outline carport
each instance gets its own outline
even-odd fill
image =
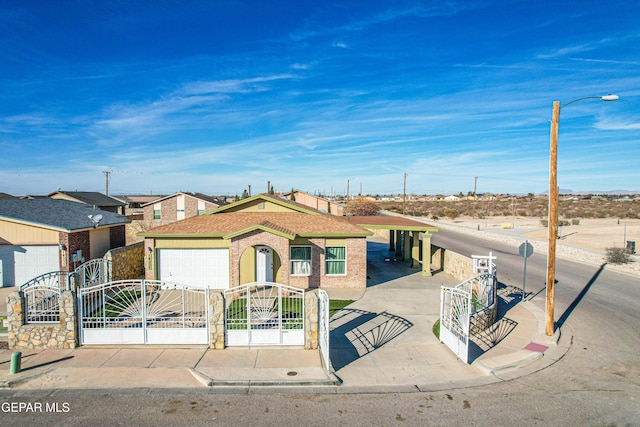
[[[411,261],[411,268],[421,268],[423,276],[431,276],[431,234],[438,231],[437,227],[404,217],[398,216],[346,216],[345,219],[351,223],[370,230],[389,230],[389,251],[394,252],[396,257],[401,258],[406,261]]]

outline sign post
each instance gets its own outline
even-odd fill
[[[527,258],[531,256],[534,252],[533,246],[527,241],[519,246],[519,252],[520,256],[524,258],[524,273],[522,293],[522,301],[524,301],[526,293],[525,294],[526,282],[526,278]]]

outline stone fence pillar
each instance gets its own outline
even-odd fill
[[[7,319],[8,337],[8,344],[11,349],[17,348],[18,337],[20,332],[20,329],[24,323],[24,301],[22,297],[22,293],[18,291],[10,293],[7,297],[7,305],[8,315]]]
[[[305,349],[318,349],[319,315],[319,306],[318,289],[313,289],[315,290],[305,292],[305,305],[304,314],[305,318],[304,322],[305,326]]]
[[[223,292],[219,291],[209,290],[209,325],[210,327],[209,348],[221,350],[225,348],[225,305]]]

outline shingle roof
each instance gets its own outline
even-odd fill
[[[46,199],[0,199],[0,219],[4,218],[47,226],[68,231],[93,228],[95,223],[88,216],[102,215],[102,219],[97,223],[97,228],[114,225],[123,224],[131,222],[124,217],[114,213],[101,210],[85,204],[65,200],[44,198]]]
[[[222,237],[236,235],[240,232],[258,229],[267,229],[282,234],[305,237],[320,236],[366,236],[372,234],[362,228],[331,215],[313,215],[297,212],[233,212],[196,216],[152,229],[139,235],[151,237],[170,235],[197,235]]]
[[[49,194],[49,197],[58,193],[67,195],[76,199],[83,203],[93,206],[103,207],[112,206],[123,206],[126,204],[121,201],[105,195],[101,193],[97,192],[59,191]]]

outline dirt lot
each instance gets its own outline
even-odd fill
[[[640,252],[640,219],[628,219],[620,220],[612,218],[601,218],[599,219],[580,219],[579,225],[561,226],[559,231],[560,243],[604,252],[608,247],[626,247],[626,241],[636,241],[636,252]],[[546,240],[548,231],[546,227],[540,227],[540,219],[530,218],[500,216],[483,219],[477,219],[466,217],[460,217],[452,221],[447,218],[438,220],[433,224],[444,223],[450,223],[467,228],[496,231],[501,230],[527,238],[542,240]]]

